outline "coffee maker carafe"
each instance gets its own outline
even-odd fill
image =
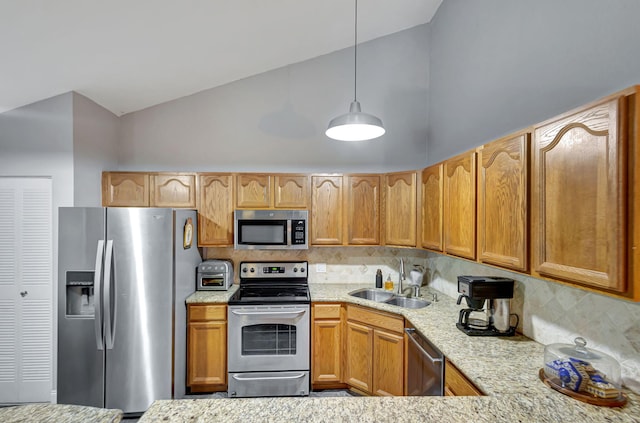
[[[458,291],[460,295],[456,303],[460,305],[464,298],[468,307],[460,310],[457,325],[458,329],[471,336],[513,336],[518,323],[518,315],[509,313],[510,299],[513,298],[514,283],[512,279],[494,277],[458,276]],[[515,325],[511,325],[512,316],[516,318]]]

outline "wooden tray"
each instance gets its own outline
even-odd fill
[[[539,371],[539,377],[544,384],[555,390],[580,401],[594,405],[612,407],[621,407],[627,404],[627,397],[623,392],[617,398],[601,398],[587,393],[577,392],[564,388],[556,382],[558,380],[547,377],[542,367]]]

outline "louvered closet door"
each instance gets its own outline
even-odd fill
[[[51,180],[47,178],[0,178],[0,403],[47,402],[51,400],[52,350],[52,288],[52,197]]]

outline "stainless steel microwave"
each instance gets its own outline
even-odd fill
[[[308,249],[308,210],[235,210],[234,215],[234,249],[265,249],[269,250],[284,249]]]

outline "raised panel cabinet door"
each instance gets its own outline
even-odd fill
[[[238,208],[267,208],[271,206],[272,186],[272,176],[265,174],[236,174],[236,195]]]
[[[150,207],[156,207],[181,208],[196,208],[196,174],[150,174]]]
[[[626,167],[623,152],[626,130],[619,131],[620,116],[626,116],[625,99],[621,97],[609,100],[545,123],[534,128],[532,167],[532,225],[534,245],[533,270],[543,276],[616,292],[624,292],[626,288],[625,273],[625,187]]]
[[[106,207],[112,206],[129,207],[148,207],[150,203],[149,184],[149,175],[145,173],[125,172],[103,172],[102,177],[102,205]]]
[[[342,245],[343,241],[343,180],[341,175],[337,176],[314,175],[312,178],[312,200],[311,223],[311,245]]]
[[[483,395],[482,391],[478,388],[459,370],[447,359],[445,362],[445,372],[444,377],[445,379],[444,384],[445,396],[481,396]]]
[[[472,151],[452,158],[444,162],[444,246],[447,253],[470,259],[475,259],[476,253],[476,152]]]
[[[321,320],[314,320],[312,336],[312,383],[324,383],[331,382],[338,383],[341,381],[342,339],[342,325],[340,319],[323,319]]]
[[[349,175],[345,177],[347,188],[347,208],[346,213],[348,240],[346,241],[351,245],[380,245],[380,175]]]
[[[233,245],[233,178],[231,174],[200,174],[199,186],[198,213],[198,240],[200,246],[228,246]]]
[[[373,329],[369,327],[350,321],[346,321],[346,347],[345,352],[346,356],[345,377],[345,382],[349,385],[366,393],[372,394],[373,369],[372,368],[373,344]]]
[[[421,214],[421,247],[439,252],[443,251],[443,164],[441,163],[422,170],[421,182],[422,191]]]
[[[477,225],[478,237],[478,257],[479,261],[496,265],[519,271],[526,271],[528,263],[528,208],[527,179],[528,153],[530,133],[525,132],[490,143],[478,149],[478,221]]]
[[[274,207],[279,208],[304,209],[308,208],[309,202],[309,175],[274,175],[274,187],[275,191],[274,196]]]
[[[402,172],[400,173],[393,173],[385,175],[385,244],[387,245],[415,247],[417,234],[416,222],[417,218],[417,177],[416,172]]]
[[[210,321],[206,322],[190,322],[188,326],[187,377],[187,386],[192,387],[196,385],[226,385],[227,381],[226,346],[227,324],[223,321]]]
[[[375,329],[373,336],[374,351],[373,358],[373,394],[383,396],[402,396],[404,385],[403,375],[404,367],[404,340],[403,335]]]

